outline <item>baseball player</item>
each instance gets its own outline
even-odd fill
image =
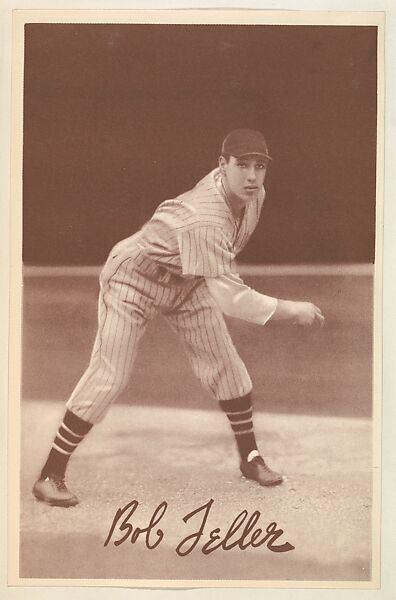
[[[230,132],[223,142],[218,166],[206,176],[192,189],[159,205],[152,217],[137,233],[119,243],[113,248],[101,273],[97,333],[89,365],[67,403],[67,410],[58,430],[47,460],[32,490],[36,498],[51,505],[67,507],[77,504],[79,499],[65,485],[66,467],[70,457],[95,423],[99,422],[128,383],[140,341],[149,321],[158,315],[165,317],[183,342],[194,372],[228,417],[236,441],[242,475],[266,487],[282,483],[282,476],[269,468],[259,452],[253,431],[252,383],[246,368],[237,352],[227,329],[223,314],[242,319],[262,326],[270,319],[286,320],[293,324],[308,326],[323,323],[324,318],[319,308],[312,303],[277,299],[257,292],[246,285],[236,271],[235,258],[247,243],[257,224],[265,197],[264,181],[270,158],[265,138],[256,130],[240,129]]]

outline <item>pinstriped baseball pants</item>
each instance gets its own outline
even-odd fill
[[[251,379],[233,344],[221,312],[210,295],[204,279],[184,279],[171,274],[158,264],[148,259],[140,249],[136,248],[133,252],[129,252],[127,257],[120,255],[111,255],[101,273],[98,313],[98,329],[89,365],[67,403],[67,407],[82,419],[91,423],[99,422],[105,415],[112,402],[120,395],[130,379],[140,340],[149,321],[159,314],[163,315],[182,340],[194,372],[204,386],[216,400],[227,400],[247,395],[252,389]]]

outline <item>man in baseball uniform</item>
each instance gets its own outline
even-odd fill
[[[135,234],[119,243],[112,249],[100,276],[100,285],[98,329],[89,365],[67,403],[67,410],[55,438],[47,460],[32,491],[36,498],[51,505],[72,506],[78,503],[77,497],[67,489],[65,482],[66,466],[71,455],[94,424],[100,421],[127,384],[131,374],[139,343],[149,321],[160,314],[165,317],[183,342],[194,372],[228,417],[236,441],[242,475],[266,487],[282,483],[282,476],[270,469],[258,451],[253,428],[251,391],[252,383],[246,368],[235,349],[222,314],[242,319],[262,326],[270,319],[285,320],[304,327],[323,323],[324,319],[319,308],[310,303],[278,299],[261,294],[246,285],[236,272],[235,258],[246,245],[258,222],[265,195],[263,186],[267,168],[271,159],[264,136],[256,130],[238,129],[228,134],[223,143],[218,167],[209,173],[192,189],[159,205],[151,219]]]

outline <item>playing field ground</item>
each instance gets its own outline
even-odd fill
[[[202,392],[173,333],[161,319],[152,323],[143,341],[133,378],[127,391],[101,424],[96,426],[71,461],[68,481],[82,502],[73,509],[52,508],[36,502],[30,491],[63,412],[63,403],[87,363],[95,331],[97,282],[94,278],[26,278],[24,291],[20,576],[26,578],[110,579],[209,580],[220,585],[222,580],[260,580],[367,581],[371,578],[372,454],[371,449],[372,279],[367,276],[297,276],[289,277],[245,277],[246,281],[260,291],[282,297],[310,299],[321,307],[327,320],[324,330],[312,332],[270,323],[264,328],[229,320],[232,335],[255,383],[256,427],[260,447],[271,465],[285,474],[285,484],[268,490],[241,479],[229,426],[211,398]],[[296,549],[281,554],[270,551],[265,544],[257,548],[222,550],[205,555],[200,550],[214,528],[219,527],[223,536],[234,519],[243,510],[261,512],[257,524],[264,529],[273,521],[285,531],[279,541],[292,543]],[[157,548],[149,550],[142,535],[133,543],[113,544],[122,534],[116,531],[108,546],[103,546],[116,510],[134,500],[140,502],[133,519],[134,526],[144,527],[161,501],[168,503],[161,525],[165,536]],[[204,534],[192,553],[182,558],[174,551],[182,539],[198,529],[199,515],[185,522],[182,517],[214,499]]]

